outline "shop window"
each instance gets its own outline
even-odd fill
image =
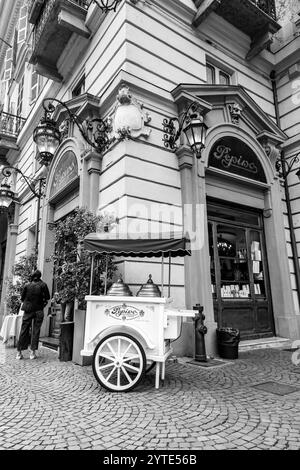
[[[224,221],[231,221],[235,223],[244,224],[260,227],[260,217],[256,212],[244,211],[241,209],[235,209],[231,207],[226,210],[226,206],[221,206],[211,203],[213,204],[209,204],[209,212],[210,218],[219,219],[224,219]]]
[[[221,298],[250,298],[249,271],[245,229],[230,227],[223,225],[217,225],[217,248],[220,266],[221,294]]]
[[[208,84],[229,85],[230,85],[231,81],[231,77],[230,74],[219,68],[211,64],[207,64],[206,67],[207,80],[206,80]]]
[[[240,227],[224,223],[214,222],[210,221],[208,225],[211,278],[212,293],[214,298],[220,297],[221,299],[225,299],[229,298],[234,299],[266,299],[267,295],[265,281],[263,251],[262,231],[240,226]],[[209,218],[214,217],[213,213],[209,210]]]
[[[254,230],[250,232],[251,254],[251,260],[252,268],[254,283],[254,295],[257,297],[266,297],[265,280],[262,255],[262,243],[261,236],[260,232]]]
[[[209,240],[209,249],[210,263],[211,283],[211,290],[212,292],[213,298],[216,298],[216,280],[215,263],[214,248],[213,227],[211,223],[208,224]]]

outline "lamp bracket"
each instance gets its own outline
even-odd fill
[[[295,164],[298,164],[300,161],[300,153],[294,156],[290,159],[287,161],[284,157],[284,153],[283,155],[282,151],[280,157],[276,160],[275,165],[276,170],[281,178],[286,179],[294,168]]]
[[[43,196],[43,190],[46,184],[46,179],[47,178],[43,177],[38,180],[40,182],[39,189],[37,192],[35,189],[35,184],[36,180],[27,176],[18,168],[11,166],[7,166],[2,169],[2,174],[3,174],[5,178],[10,178],[13,172],[20,174],[33,194],[39,199]]]
[[[193,118],[198,117],[196,118],[202,117],[201,108],[198,102],[194,101],[189,104],[189,105],[186,111],[182,114],[181,118],[174,117],[170,118],[165,118],[163,121],[163,130],[164,134],[163,138],[164,146],[173,150],[176,150],[178,147],[176,143],[180,136],[182,132],[184,124],[188,124]]]
[[[109,11],[116,11],[116,9],[121,0],[93,0],[93,3],[97,3],[95,4],[101,9],[103,13],[107,13]],[[136,4],[137,4],[139,0],[130,0],[131,3],[135,5]]]
[[[55,121],[52,120],[53,113],[55,112],[56,108],[53,103],[54,102],[62,106],[67,112],[69,117],[69,121],[76,125],[85,141],[95,149],[98,153],[102,153],[107,150],[113,139],[109,138],[109,134],[112,130],[112,123],[110,118],[104,120],[100,118],[96,118],[88,120],[82,121],[79,116],[71,111],[67,104],[55,98],[47,98],[43,100],[43,105],[45,112],[45,119],[50,119],[55,125]]]
[[[120,0],[93,0],[93,3],[97,3],[95,4],[101,9],[103,13],[107,13],[109,11],[116,11],[117,5],[122,1]]]

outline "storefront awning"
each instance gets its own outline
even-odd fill
[[[84,248],[90,252],[95,253],[102,253],[120,256],[143,257],[166,257],[170,256],[173,257],[191,255],[189,241],[186,237],[182,237],[182,233],[170,235],[160,234],[156,236],[152,234],[137,234],[105,233],[91,233],[84,238]]]

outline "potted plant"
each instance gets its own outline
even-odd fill
[[[36,267],[37,257],[33,254],[21,256],[17,263],[15,263],[12,269],[12,276],[8,279],[7,284],[6,304],[9,314],[13,314],[17,315],[19,313],[21,305],[21,294],[24,287],[29,281],[30,283],[31,276]]]
[[[56,299],[59,299],[61,304],[65,310],[64,313],[67,314],[67,305],[74,305],[75,298],[77,300],[79,309],[85,309],[85,296],[89,294],[91,271],[91,255],[83,248],[83,240],[86,235],[92,232],[103,232],[108,230],[116,223],[116,219],[112,216],[107,214],[96,216],[91,212],[84,208],[77,208],[74,212],[56,224],[55,229],[55,252],[53,257],[54,263],[54,277],[56,292]],[[106,268],[106,256],[98,255],[94,257],[93,288],[93,294],[100,294],[102,287],[101,277]],[[108,281],[112,277],[115,267],[112,261],[112,257],[108,256]]]

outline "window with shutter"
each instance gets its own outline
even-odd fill
[[[31,101],[35,101],[38,95],[39,91],[39,76],[36,71],[37,70],[32,69],[31,80]]]
[[[18,44],[24,42],[26,38],[27,32],[27,2],[24,2],[23,6],[21,8],[19,17],[18,30],[18,38],[17,40]]]
[[[24,85],[24,74],[19,84],[18,94],[17,107],[17,116],[21,116],[22,114],[23,101]]]
[[[5,68],[3,81],[8,81],[10,80],[12,76],[13,62],[13,50],[12,48],[8,48],[6,52],[5,61]]]

